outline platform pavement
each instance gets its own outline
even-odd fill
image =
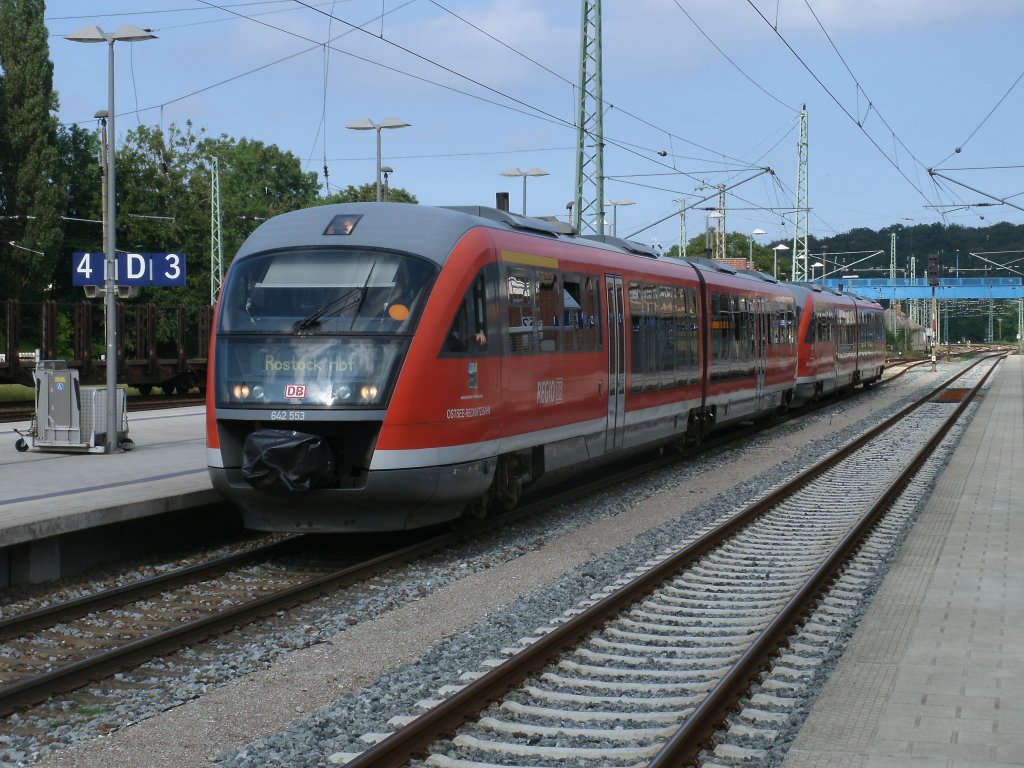
[[[1024,765],[1024,356],[1005,359],[915,526],[840,662],[784,761],[785,768],[966,768]]]
[[[183,509],[218,501],[207,474],[205,446],[205,405],[185,408],[128,413],[128,434],[136,448],[128,453],[100,454],[29,451],[21,454],[15,450],[16,432],[8,431],[6,445],[0,433],[0,549],[22,544],[38,546],[52,537],[105,525]],[[19,428],[27,428],[28,424],[14,424]]]

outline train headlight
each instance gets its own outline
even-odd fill
[[[378,389],[376,385],[365,385],[361,388],[360,393],[361,399],[368,402],[376,399],[378,394]]]
[[[249,385],[245,383],[237,384],[233,387],[232,392],[233,395],[236,400],[244,400],[248,398],[251,392]]]
[[[262,401],[265,393],[264,388],[260,385],[256,385],[252,387],[251,392],[252,397],[257,400]]]
[[[344,401],[350,399],[352,395],[352,390],[350,386],[346,385],[339,385],[335,391],[335,399]]]

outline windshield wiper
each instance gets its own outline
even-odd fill
[[[317,324],[321,317],[329,313],[340,313],[347,309],[354,303],[361,300],[366,291],[365,286],[354,288],[339,295],[295,324],[295,331],[306,330]]]

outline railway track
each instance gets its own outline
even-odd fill
[[[0,619],[0,638],[5,646],[0,656],[0,716],[26,709],[58,693],[63,693],[190,644],[202,641],[359,581],[451,543],[452,537],[436,536],[397,550],[391,541],[361,539],[357,544],[335,547],[328,556],[318,549],[302,553],[303,537],[295,536],[131,583]]]
[[[810,613],[847,610],[858,601],[858,561],[842,572],[859,548],[869,557],[881,546],[869,536],[892,525],[882,519],[986,381],[996,363],[988,361],[984,374],[961,374],[695,541],[609,587],[567,615],[555,617],[501,659],[493,659],[420,705],[425,713],[398,713],[392,721],[394,732],[365,734],[362,741],[376,745],[360,753],[337,753],[329,761],[360,768],[403,765],[411,761],[449,768],[488,765],[551,766],[585,762],[603,765],[678,765],[697,760],[732,710],[742,708],[748,723],[733,723],[729,732],[744,739],[771,738],[771,724],[785,721],[787,694],[807,671],[800,653],[789,652],[768,672],[773,660]],[[806,627],[802,648],[828,643],[828,622],[815,617]],[[759,677],[767,683],[775,681],[744,707],[742,696]],[[970,388],[956,387],[956,396],[938,397],[964,375],[978,379]],[[734,746],[728,757],[756,756],[749,746]],[[894,458],[880,463],[879,454]]]
[[[326,571],[322,563],[312,575],[307,568],[283,568],[274,564],[294,543],[284,541],[266,549],[227,558],[115,590],[0,621],[0,637],[14,653],[0,654],[0,712],[7,713],[29,707],[34,703],[186,645],[232,629],[359,581],[364,582],[403,563],[449,547],[460,539],[475,538],[495,526],[521,519],[581,493],[578,484],[559,495],[559,491],[496,521],[486,521],[424,540],[393,553],[383,549],[373,558],[352,558],[343,567]],[[646,462],[590,485],[586,490],[614,484],[680,459],[676,453],[651,462]],[[704,449],[736,439],[734,434],[703,445]]]

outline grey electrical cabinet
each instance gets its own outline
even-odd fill
[[[34,372],[35,396],[35,409],[32,427],[27,431],[17,430],[22,437],[16,444],[17,450],[61,451],[103,453],[106,444],[108,392],[106,386],[85,386],[80,384],[78,370],[68,368],[65,361],[38,361]],[[117,387],[116,392],[118,421],[115,445],[123,450],[131,450],[133,443],[127,436],[126,390]],[[25,437],[31,438],[31,444],[25,441]]]
[[[66,361],[41,361],[37,366],[34,373],[36,396],[36,408],[35,415],[39,442],[50,444],[78,444],[82,442],[80,423],[80,394],[79,371],[67,368]]]

